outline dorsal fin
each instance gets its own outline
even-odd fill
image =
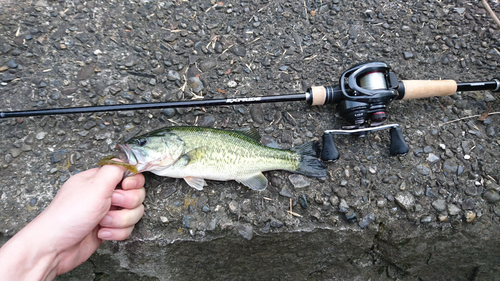
[[[232,130],[235,132],[241,134],[259,142],[260,142],[261,138],[260,134],[258,132],[255,128],[247,127],[244,128]]]

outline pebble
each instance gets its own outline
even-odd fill
[[[15,60],[11,59],[7,64],[8,67],[11,68],[17,68],[18,66],[18,64],[13,61]]]
[[[462,202],[462,209],[466,210],[470,210],[474,209],[475,205],[475,203],[473,199],[471,198],[470,198],[466,199],[466,200]]]
[[[340,203],[339,204],[339,211],[342,213],[347,213],[349,210],[349,206],[345,200],[346,199],[341,199]]]
[[[160,219],[163,223],[168,223],[169,221],[167,217],[163,216],[161,216]]]
[[[237,86],[237,82],[233,81],[235,80],[231,80],[227,82],[227,86],[230,88],[235,88]]]
[[[356,213],[352,210],[349,210],[345,215],[348,222],[351,223],[355,223],[357,221],[357,217]]]
[[[249,224],[243,224],[241,223],[236,226],[236,229],[239,235],[241,235],[244,239],[251,240],[253,236],[253,227]]]
[[[428,161],[432,163],[433,163],[439,160],[440,158],[434,154],[433,153],[429,153],[427,160]]]
[[[490,189],[483,193],[483,199],[487,201],[489,203],[496,203],[500,201],[500,195],[495,191]]]
[[[457,173],[458,169],[458,165],[455,161],[451,159],[446,159],[443,165],[443,170],[444,172],[453,173],[453,174]]]
[[[288,185],[284,185],[279,193],[280,195],[285,197],[292,198],[293,194],[292,190],[290,189]]]
[[[417,170],[418,171],[423,175],[429,175],[431,173],[431,169],[427,166],[423,164],[420,164],[416,166]]]
[[[237,202],[233,200],[229,204],[229,210],[231,214],[233,214],[237,215],[239,212],[239,206]]]
[[[183,216],[182,220],[182,224],[184,228],[191,228],[191,223],[192,217],[188,216]]]
[[[299,197],[298,201],[300,205],[303,209],[307,209],[308,208],[308,204],[307,200],[306,195],[305,196],[304,194]]]
[[[434,201],[432,204],[432,205],[438,212],[442,212],[446,210],[446,201],[442,199],[441,199]]]
[[[396,202],[403,210],[408,211],[412,210],[415,203],[415,200],[412,194],[408,192],[399,192],[395,197]]]
[[[284,225],[283,224],[281,221],[277,220],[274,218],[272,218],[270,224],[271,227],[276,228],[280,228]]]
[[[61,161],[65,158],[66,151],[64,150],[59,151],[55,152],[52,158],[53,163],[57,163]]]
[[[177,71],[169,70],[167,73],[167,79],[170,81],[176,81],[180,80],[180,75]]]
[[[384,208],[387,204],[387,199],[385,198],[379,198],[379,200],[378,198],[376,202],[377,206],[377,207],[382,208]]]
[[[404,57],[406,60],[410,59],[414,57],[413,53],[408,51],[404,51],[406,52],[403,52]]]
[[[235,45],[231,50],[232,53],[238,56],[243,57],[246,55],[246,50],[243,46],[239,45]]]
[[[288,177],[292,185],[296,188],[304,188],[310,186],[311,182],[307,178],[302,175],[297,174],[293,174]]]
[[[432,216],[428,215],[427,216],[423,216],[420,221],[423,223],[428,223],[432,222]]]
[[[449,215],[453,216],[459,214],[461,210],[460,209],[460,208],[453,204],[448,204],[447,208]]]
[[[476,213],[472,211],[466,211],[465,216],[467,222],[470,223],[474,222],[474,221],[476,217]]]
[[[375,215],[373,213],[369,213],[367,216],[363,217],[363,219],[359,222],[359,226],[364,229],[365,228],[372,222],[375,220]]]
[[[188,80],[188,86],[196,93],[200,93],[204,87],[203,83],[202,82],[199,77],[195,76],[196,77],[190,77]]]
[[[209,60],[202,62],[199,66],[200,70],[204,72],[208,71],[213,68],[217,65],[217,62],[214,60]]]

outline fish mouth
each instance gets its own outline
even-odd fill
[[[122,144],[118,144],[117,147],[119,154],[120,159],[127,163],[131,165],[135,165],[138,164],[138,161],[135,155],[131,149],[126,144],[120,145]]]

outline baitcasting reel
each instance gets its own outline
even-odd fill
[[[415,80],[399,81],[388,64],[381,62],[372,62],[358,65],[346,71],[341,77],[337,86],[325,87],[313,87],[307,91],[307,100],[311,105],[337,103],[337,110],[341,117],[345,118],[351,125],[343,126],[341,130],[325,130],[323,137],[323,149],[321,157],[324,161],[336,161],[339,157],[339,153],[335,145],[333,135],[338,134],[356,135],[360,137],[365,137],[367,133],[385,129],[389,129],[391,138],[390,155],[403,155],[407,153],[409,148],[405,141],[401,130],[398,124],[382,125],[387,118],[387,104],[396,99],[409,99],[454,94],[460,86],[462,90],[468,90],[469,83],[458,84],[452,80],[430,81],[421,81]],[[478,84],[491,83],[487,88],[498,92],[500,84],[498,80],[488,82],[482,82]]]

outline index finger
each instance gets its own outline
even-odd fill
[[[135,174],[124,179],[123,180],[121,185],[123,190],[138,189],[139,189],[143,187],[145,183],[145,179],[143,174],[139,173],[140,174]]]

